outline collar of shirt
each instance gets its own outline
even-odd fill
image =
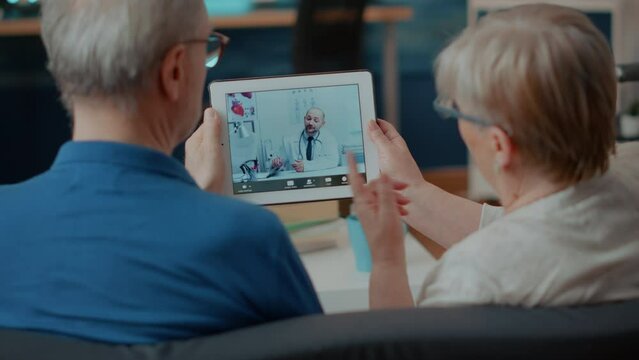
[[[604,174],[578,183],[567,188],[542,198],[516,209],[509,213],[503,215],[504,218],[525,219],[529,219],[533,217],[546,219],[561,218],[560,213],[577,206],[586,206],[580,204],[598,197],[605,196],[612,187],[612,177],[609,171]]]
[[[184,166],[184,165],[175,159],[155,150],[141,146],[115,142],[87,141],[71,141],[64,144],[61,148],[53,164],[52,169],[73,164],[89,163],[100,164],[106,164],[139,169],[144,171],[156,173],[175,178],[196,186],[197,185]]]
[[[317,140],[317,138],[319,135],[319,131],[316,131],[314,135],[312,136],[313,138],[313,140]],[[306,131],[305,129],[304,131],[304,139],[308,141],[309,135]]]

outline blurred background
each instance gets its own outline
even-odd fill
[[[393,116],[387,107],[386,97],[390,91],[395,95],[400,129],[420,166],[425,170],[448,168],[466,169],[468,161],[465,149],[457,131],[456,123],[441,120],[432,109],[435,92],[432,68],[435,56],[452,38],[466,26],[468,19],[486,13],[477,5],[482,3],[489,9],[517,4],[523,1],[429,0],[368,0],[365,6],[400,7],[413,11],[408,19],[397,20],[390,37],[388,24],[383,7],[377,21],[364,21],[362,27],[361,66],[371,70],[375,80],[377,112],[380,117]],[[13,20],[0,21],[0,184],[19,182],[46,170],[53,160],[60,145],[70,138],[70,119],[61,105],[55,85],[45,66],[46,55],[39,37],[29,30],[34,19],[18,24]],[[295,44],[295,24],[262,28],[252,27],[250,18],[244,28],[235,26],[229,29],[219,26],[218,30],[231,37],[231,42],[220,65],[208,73],[208,80],[290,74],[299,69],[299,44]],[[623,14],[618,11],[625,2],[636,5],[637,1],[613,0],[599,0],[608,4],[611,10],[599,6],[596,10],[585,9],[589,15],[612,42],[626,30],[616,18]],[[235,17],[260,11],[298,10],[302,4],[294,0],[262,0],[242,7],[239,0],[213,0],[208,4],[234,3],[234,9],[219,8],[219,16],[226,10]],[[397,90],[385,85],[384,70],[385,42],[390,38],[395,38],[397,61]],[[5,20],[38,15],[28,6],[31,0],[0,0]],[[340,36],[328,34],[325,38],[339,43]],[[572,4],[584,3],[578,0],[566,0]],[[203,96],[208,103],[208,96],[203,90]],[[219,20],[219,24],[229,23]]]
[[[0,183],[12,183],[24,180],[47,169],[53,160],[60,145],[70,138],[70,120],[60,103],[55,85],[45,66],[46,55],[38,35],[23,36],[0,36]],[[446,123],[436,116],[430,104],[434,98],[432,67],[433,58],[451,36],[461,30],[466,24],[466,0],[385,0],[369,2],[385,5],[409,5],[415,13],[412,20],[398,24],[397,37],[399,52],[400,109],[402,132],[414,151],[420,165],[426,168],[466,164],[466,154],[453,122]],[[293,55],[294,32],[292,27],[253,29],[218,29],[232,38],[222,63],[208,73],[208,80],[289,74],[294,72]],[[384,24],[364,24],[363,65],[374,73],[379,117],[384,115],[382,76],[384,39]],[[295,8],[295,1],[285,0],[260,6],[277,8]],[[439,156],[428,156],[436,152]]]

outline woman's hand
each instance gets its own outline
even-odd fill
[[[203,123],[186,142],[185,151],[185,166],[200,188],[206,191],[220,194],[222,193],[226,174],[226,164],[224,160],[222,141],[222,121],[217,112],[211,108],[205,110]]]
[[[409,201],[394,190],[405,186],[398,183],[394,184],[388,176],[382,174],[380,179],[375,180],[366,185],[362,177],[357,171],[357,167],[352,154],[349,158],[349,165],[350,171],[349,178],[354,198],[354,210],[361,223],[368,241],[374,266],[381,264],[397,264],[405,267],[404,234],[403,225],[400,217],[408,214],[404,207]]]
[[[414,185],[422,183],[424,181],[420,170],[410,152],[405,141],[393,126],[389,123],[381,119],[376,121],[370,120],[368,127],[368,135],[376,146],[378,150],[379,162],[382,173],[386,174],[397,180],[409,185]]]
[[[403,198],[396,191],[397,186],[393,184],[389,177],[383,174],[381,178],[365,185],[362,177],[358,174],[354,158],[350,154],[349,159],[350,172],[349,177],[354,197],[355,211],[363,227],[370,248],[373,264],[370,280],[369,299],[371,309],[405,308],[414,306],[412,295],[409,285],[406,266],[403,225],[399,215],[406,211],[401,204],[408,204],[408,199]]]
[[[425,181],[404,140],[391,124],[382,120],[369,122],[368,133],[378,150],[380,167],[382,172],[408,185],[403,194],[411,199],[411,203],[405,208],[411,213],[403,219],[412,227],[436,242],[447,248],[460,241],[479,228],[482,206],[469,200],[450,194]]]

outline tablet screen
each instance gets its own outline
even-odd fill
[[[358,171],[365,174],[364,142],[362,124],[359,88],[358,84],[346,85],[233,93],[226,94],[229,137],[234,194],[254,193],[331,187],[348,185],[347,153],[353,153],[358,164]]]

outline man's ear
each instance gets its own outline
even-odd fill
[[[515,145],[511,137],[502,129],[496,126],[492,126],[487,130],[489,131],[490,143],[492,150],[495,155],[495,168],[504,169],[511,167],[516,149]]]
[[[179,99],[181,90],[186,74],[186,46],[179,44],[170,49],[165,56],[160,66],[160,84],[163,94],[166,95],[169,100],[174,102]]]

